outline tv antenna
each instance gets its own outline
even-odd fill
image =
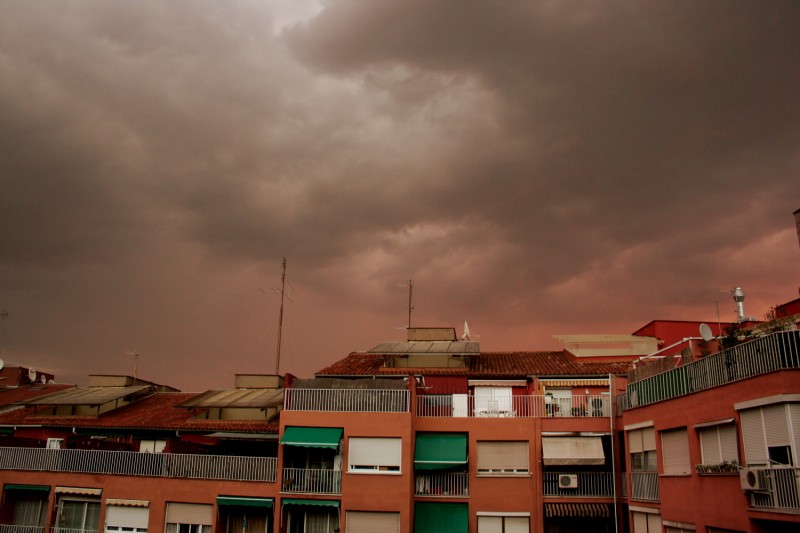
[[[414,308],[412,304],[413,286],[413,282],[410,278],[407,283],[408,291],[408,328],[411,329],[411,318],[412,312]]]
[[[280,289],[281,299],[279,312],[279,316],[277,340],[276,360],[275,367],[275,375],[280,375],[280,362],[281,346],[282,328],[284,308],[285,289],[286,281],[286,259],[285,256],[282,260],[281,291]]]
[[[134,384],[138,383],[137,382],[138,360],[139,356],[138,352],[134,349],[126,353],[133,359],[133,372]]]

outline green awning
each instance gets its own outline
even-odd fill
[[[415,469],[422,470],[445,469],[467,464],[467,434],[463,433],[418,433],[416,437],[414,464]]]
[[[319,500],[303,499],[283,498],[281,502],[285,505],[295,505],[314,506],[318,506],[339,507],[340,502],[336,500]]]
[[[343,433],[342,428],[299,427],[290,426],[285,428],[284,434],[280,441],[281,444],[294,446],[337,449]]]
[[[426,502],[419,502],[415,504],[414,528],[414,533],[468,533],[469,514],[468,504],[464,503],[448,503]]]
[[[7,490],[17,490],[45,492],[50,492],[51,488],[50,486],[30,485],[8,484],[3,487]]]
[[[217,496],[217,506],[245,506],[252,507],[273,508],[273,499],[267,498],[245,497],[223,496]]]

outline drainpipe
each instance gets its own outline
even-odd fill
[[[614,375],[609,373],[609,387],[610,409],[610,422],[611,444],[611,456],[612,476],[614,519],[614,529],[615,533],[618,533],[618,515],[617,517],[618,499],[616,485],[617,481],[616,470],[616,464],[615,455],[616,457],[615,445],[616,437],[614,433],[614,421],[616,406],[615,398],[613,393],[614,389],[613,385]]]

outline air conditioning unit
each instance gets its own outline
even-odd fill
[[[749,491],[760,491],[766,489],[766,479],[763,470],[747,468],[740,471],[740,482],[742,490]]]
[[[573,474],[563,474],[559,476],[559,488],[565,488],[574,489],[578,487],[578,476]]]

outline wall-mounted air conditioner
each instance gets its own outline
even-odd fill
[[[573,489],[578,487],[578,476],[573,474],[560,474],[559,477],[559,488],[566,488]]]
[[[740,482],[742,490],[749,491],[760,491],[766,489],[766,479],[763,470],[747,468],[740,471]]]

